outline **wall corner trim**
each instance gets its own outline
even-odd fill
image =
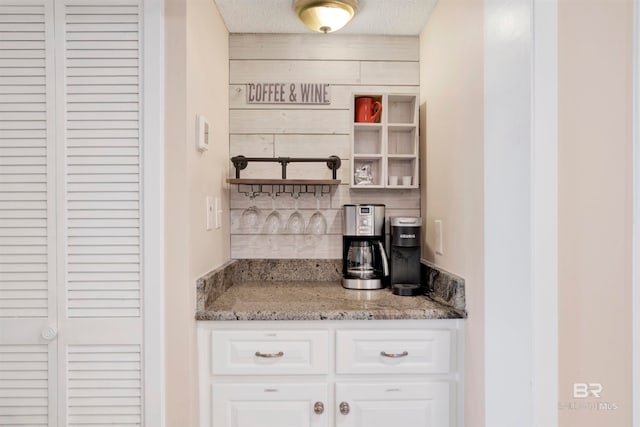
[[[159,267],[164,265],[164,0],[140,0],[143,12],[143,37],[142,44],[143,62],[142,66],[143,78],[142,112],[143,116],[142,141],[143,175],[143,224],[144,248],[143,257],[144,333],[144,378],[145,390],[143,412],[144,426],[165,427],[165,407],[164,282],[164,269]]]
[[[558,146],[558,0],[534,0],[532,21],[533,47],[532,74],[533,78],[532,97],[532,250],[532,277],[533,351],[533,413],[532,426],[558,427],[559,335],[558,258]]]
[[[640,0],[634,0],[633,58],[633,191],[633,215],[632,222],[633,226],[632,271],[632,336],[633,341],[632,346],[633,375],[632,379],[633,393],[632,401],[633,405],[633,417],[632,426],[640,427]]]

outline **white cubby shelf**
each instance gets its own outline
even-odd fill
[[[419,157],[418,134],[419,130],[418,115],[418,94],[362,93],[357,93],[352,95],[351,112],[352,121],[351,172],[350,184],[352,188],[365,188],[410,189],[419,187]],[[363,123],[355,121],[355,100],[361,97],[370,97],[382,103],[382,113],[376,123]],[[356,184],[356,171],[367,165],[371,168],[372,184]]]

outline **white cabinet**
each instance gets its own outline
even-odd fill
[[[462,385],[460,361],[462,320],[380,320],[369,321],[200,321],[198,325],[201,427],[314,427],[318,426],[337,427],[453,427],[462,425],[461,409]]]
[[[418,114],[418,94],[383,94],[354,94],[352,103],[354,110],[352,132],[352,147],[351,158],[352,174],[350,183],[352,188],[380,188],[397,189],[418,188],[419,155],[418,134],[419,125]],[[370,123],[355,121],[355,108],[356,100],[363,97],[369,97],[382,104],[382,113],[379,121]],[[356,173],[364,168],[371,177],[371,181],[359,182]]]
[[[417,382],[413,383],[399,382],[381,382],[353,383],[337,382],[336,387],[336,400],[338,407],[336,426],[343,427],[387,427],[391,426],[414,427],[431,427],[452,425],[450,421],[450,403],[449,399],[450,387],[449,382]]]
[[[231,383],[212,384],[212,425],[223,427],[325,427],[329,426],[327,412],[324,406],[328,399],[328,387],[326,383],[314,383],[296,384],[276,382],[247,383]]]

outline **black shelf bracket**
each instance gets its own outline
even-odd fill
[[[303,158],[281,157],[268,158],[258,157],[247,157],[241,155],[230,158],[235,168],[235,178],[240,180],[240,171],[246,169],[246,168],[250,162],[276,162],[281,164],[282,172],[282,179],[287,179],[287,165],[290,163],[300,162],[317,163],[326,163],[327,167],[331,170],[333,179],[337,179],[337,171],[341,165],[341,159],[337,156],[333,155],[326,158]]]

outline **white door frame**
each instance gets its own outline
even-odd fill
[[[493,427],[512,426],[530,427],[539,426],[552,427],[558,425],[558,390],[557,211],[557,0],[485,0],[485,111],[484,157],[485,180],[485,425]]]
[[[640,427],[640,0],[634,0],[634,13],[633,86],[633,206],[633,239],[632,262],[632,316],[633,350],[632,354],[633,372],[633,395],[632,399],[633,407],[633,427]]]
[[[485,425],[492,427],[532,427],[533,395],[531,384],[533,376],[533,311],[531,302],[532,294],[532,199],[531,195],[532,121],[532,0],[485,0],[484,5],[484,211],[485,321]]]
[[[142,110],[143,118],[142,141],[143,189],[142,193],[143,227],[143,352],[144,356],[143,373],[144,412],[143,425],[150,427],[163,427],[165,423],[164,408],[165,388],[164,361],[164,195],[164,5],[164,0],[142,0],[143,13],[142,17],[143,57],[142,65],[143,81]]]
[[[557,74],[545,74],[545,70],[557,70],[557,0],[509,0],[502,2],[486,1],[485,6],[485,26],[496,25],[496,13],[515,13],[502,24],[517,24],[518,10],[525,16],[528,7],[532,7],[529,16],[533,31],[532,40],[494,40],[491,35],[485,38],[485,82],[501,77],[495,67],[504,64],[508,49],[532,49],[531,147],[531,198],[532,262],[525,267],[531,267],[531,281],[516,291],[507,288],[516,282],[509,282],[509,273],[499,276],[491,276],[499,267],[501,249],[495,246],[486,252],[486,316],[487,338],[485,344],[486,366],[486,396],[487,425],[505,425],[517,415],[513,409],[521,411],[521,425],[557,426],[558,371],[557,230],[557,130]],[[634,0],[633,101],[633,285],[632,317],[633,339],[633,427],[640,427],[640,0]],[[510,392],[511,381],[501,383],[492,379],[491,370],[501,366],[510,370],[520,367],[530,374],[532,407],[526,401],[527,393]],[[525,357],[514,364],[513,353],[507,354],[501,350],[498,338],[506,330],[507,334],[515,329],[532,332],[533,342],[525,342],[525,350],[533,350],[529,357],[521,349],[517,355]],[[514,297],[531,298],[533,306],[526,310],[510,326],[502,325],[497,332],[491,329],[509,314],[510,307],[500,307],[499,301]],[[496,192],[502,184],[496,180],[500,177],[508,179],[510,170],[503,169],[493,170],[490,158],[485,160],[486,179],[485,190]],[[504,225],[489,219],[485,227],[485,236],[491,246],[492,233],[505,233]],[[485,136],[485,143],[494,144],[496,137],[505,137],[499,133],[490,134],[495,123],[488,120]],[[501,106],[494,98],[485,103],[485,116],[498,113]],[[527,223],[526,219],[518,224],[507,224],[522,232]],[[517,268],[504,263],[501,268],[517,272]],[[494,205],[485,215],[495,215],[499,212]],[[517,110],[507,111],[504,120],[508,120]],[[523,109],[526,100],[515,105]],[[509,377],[511,373],[502,371],[502,375]]]
[[[531,384],[533,388],[533,411],[532,426],[558,426],[558,355],[559,351],[558,338],[558,133],[558,0],[533,0],[533,36],[532,141],[532,262],[533,368]]]

